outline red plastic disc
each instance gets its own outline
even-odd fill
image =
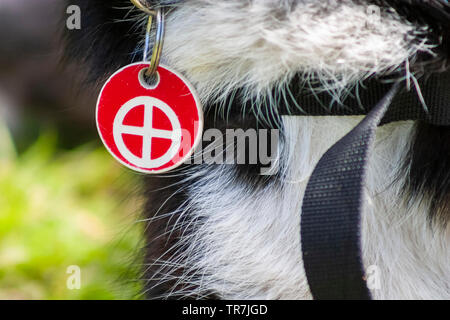
[[[158,66],[158,82],[153,86],[149,86],[143,78],[143,74],[149,65],[145,63],[136,63],[124,67],[111,76],[104,86],[98,99],[96,114],[97,127],[101,138],[108,151],[120,162],[133,170],[145,173],[160,173],[169,171],[180,165],[190,156],[201,139],[203,127],[203,114],[199,100],[190,84],[179,74],[164,66]]]

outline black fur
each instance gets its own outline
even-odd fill
[[[89,73],[93,80],[97,80],[103,78],[113,70],[116,70],[122,66],[141,58],[133,56],[137,45],[142,39],[140,32],[132,21],[116,22],[127,19],[127,15],[132,16],[136,11],[130,13],[129,6],[129,1],[117,0],[76,0],[69,3],[77,5],[81,8],[82,17],[80,30],[68,30],[66,36],[68,47],[66,56],[70,58],[87,64],[89,68]]]
[[[436,221],[445,227],[450,220],[450,127],[433,125],[422,122],[418,122],[414,141],[406,158],[405,165],[403,172],[408,175],[408,179],[405,194],[411,199],[422,199],[426,201],[430,201],[431,208],[430,212],[431,214],[430,219]]]
[[[142,51],[138,47],[143,40],[143,35],[144,31],[143,26],[137,23],[137,16],[142,12],[133,6],[129,0],[72,0],[67,5],[79,5],[82,15],[81,30],[68,30],[65,35],[65,39],[67,46],[66,54],[67,60],[83,62],[89,66],[89,72],[90,80],[95,82],[105,80],[113,72],[121,67],[130,63],[142,60]],[[154,0],[146,2],[153,6],[161,6],[172,7],[175,1],[167,0],[158,1]]]
[[[439,54],[434,57],[424,53],[420,54],[417,58],[414,65],[411,66],[411,71],[421,74],[426,74],[432,72],[443,71],[448,69],[448,58],[450,55],[450,4],[445,0],[374,0],[374,3],[384,5],[390,6],[410,21],[430,27],[429,40],[433,43],[438,43],[441,45],[434,51]]]

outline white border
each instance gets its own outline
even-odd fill
[[[99,127],[98,116],[99,104],[105,88],[113,78],[127,68],[140,65],[145,66],[149,66],[149,64],[141,62],[130,64],[123,67],[110,76],[103,86],[97,99],[96,110],[96,127],[102,142],[110,154],[120,163],[126,167],[134,171],[146,174],[159,174],[168,172],[182,165],[194,152],[201,140],[203,135],[204,119],[202,105],[195,89],[191,84],[184,76],[164,65],[160,64],[158,68],[162,68],[174,74],[181,79],[191,92],[197,107],[199,122],[197,137],[195,137],[194,143],[190,151],[177,163],[167,168],[160,170],[153,170],[151,171],[135,167],[125,162],[114,154],[105,141]],[[149,91],[155,90],[142,87]],[[138,81],[140,83],[139,78]]]

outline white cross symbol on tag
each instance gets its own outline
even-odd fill
[[[124,158],[132,164],[139,167],[147,169],[158,168],[172,160],[177,154],[180,148],[181,144],[182,133],[179,119],[173,110],[167,104],[156,98],[146,96],[143,96],[132,99],[123,105],[116,114],[113,125],[113,134],[115,143],[119,151]],[[142,127],[122,124],[126,116],[133,108],[144,105],[144,121]],[[123,134],[129,134],[143,137],[142,150],[142,157],[138,157],[131,152],[125,144],[123,138]],[[152,148],[152,138],[159,138],[172,140],[171,147],[161,156],[154,159],[151,158]],[[172,126],[172,130],[163,130],[153,128],[153,111],[155,107],[164,113],[169,120]]]

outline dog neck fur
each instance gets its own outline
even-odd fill
[[[427,27],[412,24],[397,14],[393,9],[369,6],[366,2],[349,0],[328,0],[324,1],[308,0],[297,1],[283,0],[226,1],[204,0],[189,0],[169,14],[163,61],[185,74],[194,83],[204,103],[220,100],[228,96],[237,88],[243,88],[247,98],[254,98],[266,94],[274,87],[282,88],[294,75],[300,73],[309,87],[338,94],[368,76],[388,73],[401,69],[408,71],[409,62],[420,52],[431,52],[434,45],[427,40]]]

